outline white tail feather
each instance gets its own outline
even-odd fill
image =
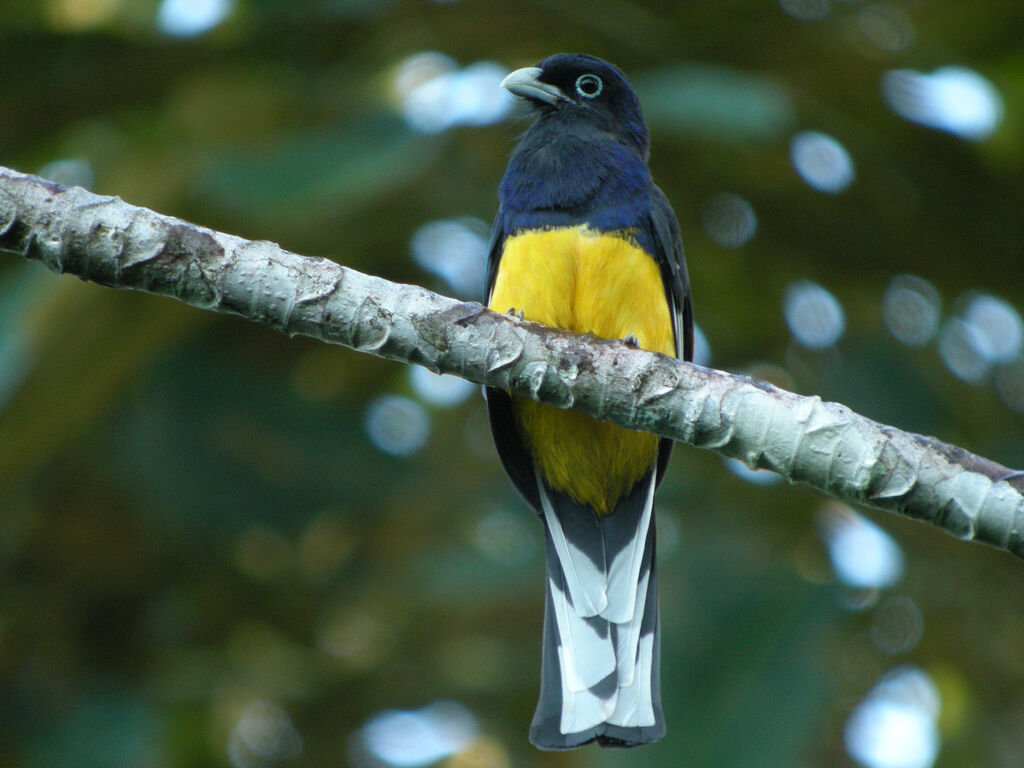
[[[603,549],[598,557],[591,557],[567,538],[546,487],[538,474],[538,488],[544,518],[558,562],[548,583],[557,633],[561,696],[560,732],[567,735],[581,733],[604,723],[625,727],[648,727],[656,724],[651,688],[652,682],[654,634],[640,635],[646,611],[651,574],[650,569],[641,576],[652,518],[655,478],[652,472],[643,496],[643,504],[635,532],[620,527],[618,535],[631,537],[609,564]],[[609,692],[608,685],[602,686],[605,697],[595,692],[595,687],[614,673],[617,685]]]
[[[655,487],[655,473],[651,473],[641,516],[632,541],[615,556],[608,571],[607,582],[607,607],[601,612],[601,616],[616,624],[628,623],[636,617],[634,609],[638,604],[637,595],[639,575],[646,545],[648,529],[651,519]],[[639,603],[640,616],[642,616],[643,603]]]
[[[616,655],[611,639],[606,633],[604,637],[573,610],[559,586],[550,578],[549,582],[560,642],[561,663],[563,690],[567,692],[578,692],[587,690],[614,672],[616,668]]]
[[[543,483],[538,475],[538,487],[545,520],[554,544],[576,612],[585,617],[597,615],[607,607],[606,574],[584,553],[567,540]]]
[[[650,572],[644,574],[636,593],[636,604],[632,620],[625,624],[618,625],[617,630],[616,657],[618,683],[620,688],[632,685],[636,668],[638,663],[640,635],[646,604]]]
[[[616,671],[615,650],[608,634],[602,637],[595,628],[576,613],[569,604],[564,593],[552,578],[548,580],[560,642],[558,649],[562,696],[560,728],[562,733],[574,733],[584,731],[608,720],[616,708],[616,694],[605,700],[592,692],[590,688]]]
[[[631,685],[619,688],[615,711],[606,721],[611,724],[626,727],[635,727],[652,726],[656,724],[652,698],[652,683],[654,634],[641,636],[639,643],[636,671]]]
[[[560,726],[560,731],[565,734],[582,732],[609,720],[616,708],[616,695],[608,699],[603,699],[590,691],[571,692],[563,688],[563,696]],[[559,649],[559,658],[563,665],[566,661],[564,647]],[[563,673],[563,686],[566,679]]]

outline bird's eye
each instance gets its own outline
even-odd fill
[[[600,94],[603,88],[602,80],[597,76],[593,74],[584,74],[577,78],[575,85],[577,93],[586,98],[594,98]]]

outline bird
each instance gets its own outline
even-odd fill
[[[639,100],[620,68],[591,55],[560,53],[509,74],[500,85],[527,103],[534,118],[514,149],[498,188],[499,206],[492,226],[485,271],[486,307],[543,324],[610,339],[688,361],[693,357],[692,305],[679,225],[666,195],[653,182],[647,164],[650,140]],[[500,460],[510,480],[543,523],[546,545],[546,587],[539,701],[530,727],[529,740],[541,750],[568,750],[594,742],[603,747],[626,748],[654,742],[665,733],[659,676],[660,660],[655,548],[654,493],[664,476],[674,443],[668,439],[630,430],[492,387],[484,389],[490,426]]]

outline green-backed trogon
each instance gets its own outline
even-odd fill
[[[690,295],[678,223],[665,196],[653,182],[646,164],[650,140],[636,95],[619,69],[590,55],[559,54],[508,75],[502,86],[528,103],[536,117],[513,152],[499,188],[500,206],[493,226],[486,270],[486,299],[492,310],[521,312],[526,319],[600,337],[624,339],[646,349],[691,361],[693,338]],[[569,749],[594,741],[604,746],[626,747],[652,742],[664,735],[659,676],[659,642],[653,497],[669,460],[672,442],[490,388],[486,392],[491,427],[500,458],[512,482],[543,521],[546,537],[547,575],[540,696],[529,739],[542,749]]]

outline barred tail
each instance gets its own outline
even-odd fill
[[[570,749],[595,741],[604,747],[630,747],[655,741],[665,733],[660,697],[658,608],[655,566],[655,532],[651,512],[654,486],[653,477],[641,481],[610,516],[602,518],[541,484],[547,545],[546,596],[540,698],[530,731],[530,740],[537,748],[552,750]]]

